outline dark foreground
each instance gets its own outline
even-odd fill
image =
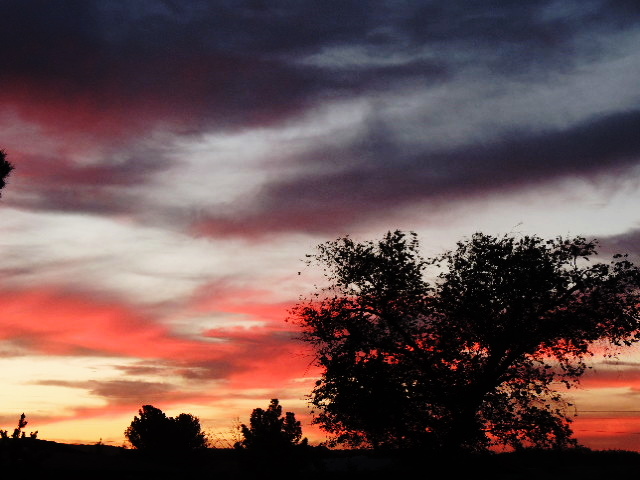
[[[593,451],[586,449],[566,451],[527,451],[515,453],[472,455],[428,455],[423,453],[397,452],[390,454],[378,454],[368,451],[330,450],[312,447],[294,454],[278,455],[257,455],[229,449],[212,449],[182,456],[168,453],[160,456],[145,455],[138,451],[101,445],[70,445],[38,440],[0,446],[0,466],[3,474],[27,479],[38,478],[145,480],[150,479],[194,479],[293,478],[312,480],[369,479],[382,478],[396,480],[392,476],[419,474],[424,479],[467,478],[516,479],[527,480],[579,478],[583,480],[636,476],[640,469],[640,453],[625,451]]]

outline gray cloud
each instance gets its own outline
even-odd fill
[[[640,261],[640,227],[620,234],[616,235],[602,237],[598,239],[601,246],[602,253],[609,254],[628,254],[631,260],[635,262]]]
[[[581,33],[632,27],[625,2],[563,3],[543,1],[512,2],[490,5],[485,2],[381,2],[371,5],[358,2],[188,2],[183,4],[155,1],[119,4],[111,2],[67,1],[64,8],[43,1],[3,2],[0,13],[7,23],[0,37],[7,63],[0,77],[9,84],[19,81],[29,86],[33,101],[44,104],[64,97],[75,110],[74,101],[83,100],[82,107],[104,114],[100,126],[111,116],[122,122],[121,132],[169,120],[179,129],[222,128],[228,126],[264,124],[299,112],[333,95],[353,95],[372,89],[387,89],[413,78],[429,86],[429,79],[439,79],[470,63],[487,65],[501,75],[515,74],[525,69],[543,70],[579,59]],[[304,62],[309,56],[359,46],[368,56],[340,68],[316,62]],[[402,55],[405,60],[383,68],[380,59]]]
[[[21,164],[7,200],[6,205],[37,210],[66,211],[100,214],[120,214],[133,212],[135,205],[141,203],[136,193],[139,187],[153,181],[154,177],[176,165],[160,149],[135,147],[129,150],[117,151],[103,154],[102,158],[92,163],[84,163],[56,154],[50,156],[36,155],[21,155]]]
[[[230,359],[226,360],[223,359],[204,362],[191,362],[179,365],[173,364],[158,365],[157,361],[153,366],[143,362],[134,365],[120,366],[115,366],[116,369],[121,371],[128,376],[157,376],[176,375],[189,380],[212,381],[210,380],[225,378],[229,375],[242,369]]]
[[[138,381],[119,380],[103,381],[73,381],[47,380],[37,382],[37,385],[48,386],[54,386],[83,389],[87,390],[93,395],[109,399],[110,405],[146,404],[164,399],[167,394],[179,390],[179,387],[166,383]]]
[[[4,86],[1,100],[29,120],[48,126],[62,136],[70,134],[103,147],[116,141],[119,153],[109,152],[98,166],[79,166],[56,158],[23,157],[23,165],[16,165],[16,179],[26,171],[32,193],[13,201],[21,207],[106,214],[131,213],[140,218],[162,218],[134,193],[135,182],[147,182],[168,165],[165,157],[137,148],[150,133],[161,128],[177,136],[196,138],[199,134],[257,127],[275,128],[329,102],[399,98],[419,93],[436,97],[453,82],[471,92],[476,84],[493,85],[503,100],[494,108],[509,108],[509,99],[520,92],[546,88],[568,77],[577,78],[609,62],[639,62],[636,53],[617,47],[640,36],[637,5],[630,1],[557,2],[548,0],[512,1],[496,3],[460,1],[431,2],[286,1],[195,2],[147,1],[132,3],[85,1],[66,1],[64,9],[43,0],[2,2],[0,13],[7,26],[0,33],[0,48],[6,61],[0,76]],[[577,93],[570,108],[552,99],[539,114],[547,121],[518,122],[508,129],[508,117],[496,129],[495,112],[478,109],[481,136],[458,138],[445,147],[441,138],[431,148],[419,139],[418,122],[449,115],[445,136],[468,129],[474,104],[482,104],[488,92],[470,93],[463,105],[445,104],[446,112],[432,111],[429,103],[404,105],[411,115],[396,107],[395,117],[373,121],[355,140],[339,145],[309,140],[305,154],[293,159],[306,173],[268,183],[254,199],[254,209],[240,213],[231,206],[211,213],[196,228],[211,235],[297,230],[317,232],[333,231],[415,201],[456,199],[576,175],[618,174],[638,162],[638,92],[629,91],[624,98],[636,99],[621,110],[615,91],[611,103],[578,116],[567,113],[581,100]],[[61,166],[58,176],[44,166],[54,161]],[[124,152],[130,154],[124,164],[116,160]]]
[[[352,223],[376,217],[388,210],[414,202],[450,200],[517,188],[567,177],[592,177],[604,174],[621,174],[640,161],[640,109],[590,119],[566,129],[530,132],[515,131],[491,138],[480,144],[473,143],[449,149],[429,150],[423,147],[412,151],[387,141],[383,126],[370,131],[352,143],[341,147],[313,152],[305,159],[311,166],[326,160],[327,164],[342,166],[320,174],[299,176],[270,184],[264,190],[256,203],[259,207],[258,213],[242,218],[211,218],[203,220],[201,228],[214,234],[284,230],[298,230],[330,232]]]

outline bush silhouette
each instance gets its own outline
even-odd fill
[[[26,420],[26,414],[22,413],[18,422],[18,425],[10,436],[7,430],[0,430],[0,438],[5,439],[22,439],[26,438],[26,432],[23,431],[23,429],[28,423]],[[29,438],[33,439],[37,439],[37,431],[29,433]]]
[[[150,405],[144,405],[139,412],[139,417],[135,416],[129,427],[125,430],[125,435],[134,448],[142,451],[154,453],[179,452],[186,452],[205,448],[209,445],[206,434],[202,432],[200,423],[198,418],[190,414],[182,413],[176,417],[168,417],[161,410]]]
[[[279,403],[278,399],[272,399],[269,406],[266,410],[259,408],[254,409],[250,417],[249,426],[242,424],[241,429],[244,440],[238,443],[237,447],[252,450],[270,451],[287,449],[295,446],[307,444],[307,439],[302,439],[302,429],[299,421],[296,421],[294,413],[290,412],[286,412],[284,417],[282,417],[282,407]]]

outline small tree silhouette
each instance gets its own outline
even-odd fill
[[[154,453],[183,452],[206,448],[208,444],[208,439],[205,433],[201,431],[201,426],[198,418],[190,414],[182,413],[176,417],[168,417],[161,410],[150,405],[144,405],[139,411],[139,417],[135,416],[129,427],[125,430],[125,435],[134,448],[142,451]]]
[[[260,408],[254,409],[250,417],[249,426],[242,424],[241,429],[244,439],[236,445],[237,447],[255,450],[270,451],[287,449],[294,446],[307,444],[307,438],[302,439],[302,431],[300,422],[295,420],[295,413],[287,412],[282,418],[282,409],[278,399],[272,399],[269,406],[266,411]]]
[[[18,424],[11,434],[6,430],[0,430],[0,464],[5,468],[18,468],[13,472],[23,471],[26,466],[33,467],[40,461],[40,449],[35,442],[37,439],[37,430],[28,434],[23,430],[27,425],[26,416],[23,412],[19,419]]]
[[[205,448],[208,446],[208,440],[203,432],[198,418],[190,414],[182,413],[173,419],[173,424],[175,439],[175,444],[180,446],[180,448],[188,450],[195,450]]]
[[[26,414],[22,413],[17,425],[10,437],[7,430],[0,430],[0,438],[5,439],[10,439],[8,438],[17,439],[22,439],[26,438],[26,433],[22,430],[28,423],[26,420]],[[33,439],[37,439],[37,431],[29,433],[29,438]]]

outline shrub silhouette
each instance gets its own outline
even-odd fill
[[[19,418],[17,427],[10,434],[8,430],[0,430],[0,463],[4,468],[13,469],[18,469],[14,472],[23,471],[26,466],[33,468],[37,466],[40,460],[40,449],[37,443],[37,430],[28,434],[22,430],[27,426],[26,415],[23,413]],[[5,473],[11,475],[11,470],[5,470]]]
[[[182,413],[176,417],[168,417],[161,410],[150,405],[144,405],[139,412],[139,417],[135,416],[129,427],[125,430],[125,435],[133,447],[139,450],[152,453],[175,452],[186,452],[205,448],[209,445],[207,435],[202,432],[200,423],[198,418],[190,414]]]
[[[22,439],[27,438],[26,433],[22,430],[28,423],[26,420],[26,414],[22,413],[18,422],[18,425],[10,436],[7,430],[0,430],[0,438],[5,439]],[[37,439],[37,431],[29,433],[29,438],[33,439]]]
[[[286,412],[284,417],[282,417],[282,407],[279,403],[279,399],[272,399],[269,406],[266,410],[259,408],[254,409],[250,417],[249,426],[242,424],[241,431],[244,439],[235,446],[252,450],[269,451],[282,450],[296,446],[307,444],[307,439],[302,439],[302,431],[300,422],[295,420],[295,414],[291,412]]]

